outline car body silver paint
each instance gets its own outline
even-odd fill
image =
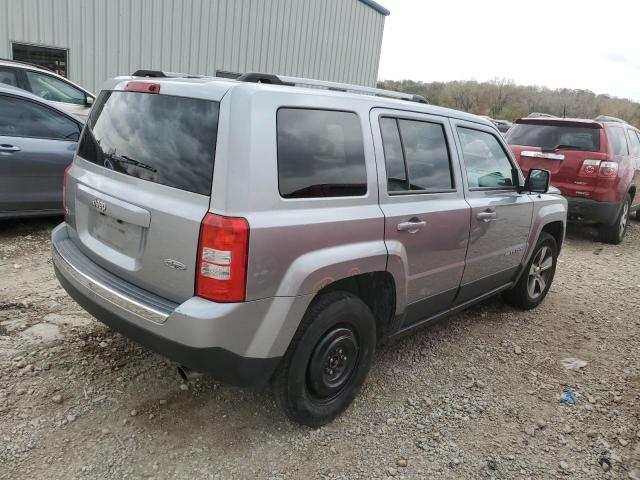
[[[129,320],[144,328],[184,344],[201,347],[219,346],[244,356],[263,358],[283,356],[314,294],[329,283],[358,274],[387,271],[393,276],[397,295],[396,313],[402,314],[407,305],[463,283],[467,242],[476,264],[470,270],[467,281],[526,263],[542,227],[551,221],[566,221],[566,202],[558,196],[491,192],[476,196],[477,206],[465,185],[464,166],[454,130],[457,121],[493,133],[511,154],[493,124],[470,114],[412,102],[338,92],[211,79],[147,79],[161,84],[161,93],[220,101],[220,112],[212,194],[211,198],[121,175],[77,158],[71,171],[67,199],[71,207],[66,233],[95,265],[121,278],[124,285],[134,285],[178,303],[162,326],[138,316]],[[361,121],[367,173],[367,194],[359,197],[300,199],[283,199],[278,192],[276,131],[275,116],[280,107],[322,108],[356,112]],[[454,193],[400,196],[389,196],[386,191],[385,167],[379,130],[372,118],[385,111],[404,116],[442,119],[449,138],[456,188]],[[206,212],[245,217],[250,224],[250,237],[246,302],[235,304],[219,304],[193,296],[196,254],[200,222]],[[77,184],[102,194],[96,196],[110,208],[109,197],[121,200],[128,215],[138,208],[150,213],[151,223],[143,237],[139,258],[132,249],[124,258],[103,242],[85,243],[90,217],[87,204],[77,197]],[[426,251],[420,251],[420,236],[384,234],[385,230],[417,213],[425,217]],[[485,230],[480,226],[470,232],[472,210],[484,203],[499,203],[500,222]],[[123,90],[132,77],[122,77],[108,81],[105,88]],[[162,259],[178,261],[188,267],[184,271],[167,268]],[[107,305],[109,309],[128,318],[120,305]]]

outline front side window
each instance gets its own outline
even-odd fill
[[[385,117],[380,120],[387,173],[388,188],[389,192],[400,191],[415,191],[438,192],[450,190],[454,188],[449,155],[444,128],[440,124],[423,121],[391,118]]]
[[[59,79],[45,74],[41,74],[33,71],[27,71],[25,72],[33,93],[42,98],[51,101],[82,105],[86,105],[86,95],[82,91]]]
[[[462,148],[469,189],[490,188],[514,188],[513,173],[513,167],[507,155],[495,136],[489,133],[464,127],[458,127],[458,134]]]
[[[16,87],[18,87],[18,83],[17,74],[15,69],[7,67],[0,67],[0,84],[4,84]]]
[[[78,141],[81,129],[80,125],[71,119],[55,111],[27,100],[9,96],[0,95],[0,131],[0,135],[5,136],[25,137],[72,141]]]
[[[609,135],[611,142],[612,150],[612,154],[617,156],[626,155],[628,154],[628,148],[623,128],[617,127],[609,127]]]
[[[358,196],[365,195],[367,191],[367,181],[363,139],[359,117],[354,113],[349,112],[292,108],[280,108],[277,113],[277,151],[279,190],[283,198],[304,198]]]

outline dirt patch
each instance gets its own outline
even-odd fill
[[[337,422],[315,431],[289,423],[275,406],[268,390],[245,390],[222,385],[206,377],[183,386],[170,362],[106,328],[77,306],[58,285],[49,262],[49,234],[56,221],[5,222],[0,233],[0,306],[0,338],[0,478],[265,478],[269,479],[472,478],[557,478],[634,479],[640,472],[640,224],[633,222],[623,245],[597,244],[591,230],[571,228],[561,256],[556,280],[545,303],[536,310],[521,313],[493,299],[378,352],[371,374],[354,405]],[[568,388],[576,403],[559,402]]]

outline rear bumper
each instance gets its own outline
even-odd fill
[[[568,206],[568,219],[584,221],[591,223],[596,223],[610,225],[614,223],[620,211],[621,204],[612,202],[602,202],[586,198],[572,197],[567,196]]]
[[[68,237],[66,223],[55,228],[52,234],[52,254],[55,273],[61,284],[70,296],[97,319],[136,342],[166,357],[195,371],[209,374],[226,383],[239,386],[259,386],[267,382],[280,361],[281,354],[257,356],[261,351],[269,353],[283,346],[274,345],[273,335],[262,333],[263,323],[274,315],[290,313],[292,298],[275,298],[235,304],[219,304],[194,297],[181,304],[175,304],[136,287],[110,274],[81,253]]]

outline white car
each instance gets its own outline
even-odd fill
[[[43,67],[33,64],[11,60],[0,59],[0,83],[5,84],[26,90],[46,100],[55,104],[62,109],[85,121],[95,100],[94,94],[65,78]]]

